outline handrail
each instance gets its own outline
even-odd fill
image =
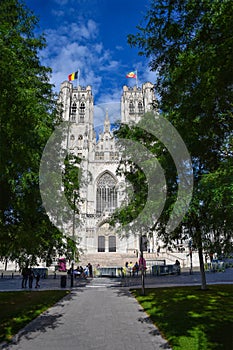
[[[160,260],[162,257],[163,261],[166,258],[172,261],[177,260],[181,260],[183,268],[185,265],[185,261],[186,259],[176,255],[169,252],[160,252],[159,255],[156,253],[150,253],[146,252],[145,254],[145,258],[151,260]]]
[[[174,254],[167,252],[163,252],[159,253],[165,255],[169,257],[170,256],[173,258],[169,260],[175,260],[173,259],[177,260],[181,260],[182,262],[182,266],[186,265],[184,263],[186,259],[183,258]]]

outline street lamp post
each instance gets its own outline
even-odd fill
[[[190,274],[192,274],[193,267],[192,260],[192,240],[190,237],[189,244],[189,249],[190,263]]]
[[[141,277],[142,291],[142,295],[145,295],[145,275],[144,266],[143,249],[143,238],[141,233],[140,238],[140,260],[138,260],[142,263],[139,263],[139,267],[141,268]]]

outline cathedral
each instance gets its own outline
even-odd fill
[[[139,237],[120,238],[108,223],[108,219],[113,211],[120,206],[124,198],[122,189],[125,185],[124,179],[117,174],[117,170],[120,158],[120,154],[113,133],[107,110],[103,127],[100,133],[97,134],[94,127],[94,102],[91,86],[83,87],[80,86],[74,87],[71,82],[66,81],[61,84],[59,96],[59,102],[62,107],[63,120],[69,122],[69,131],[67,137],[67,146],[70,152],[82,159],[81,165],[83,173],[86,174],[86,180],[81,186],[79,193],[79,213],[76,222],[80,219],[81,225],[75,225],[75,233],[78,238],[78,249],[83,252],[84,257],[102,256],[109,257],[114,262],[114,256],[122,254],[126,256],[132,254],[138,255],[139,247]],[[152,108],[152,104],[155,102],[154,87],[152,83],[146,81],[140,89],[138,86],[131,87],[124,86],[121,99],[121,116],[118,116],[122,123],[138,122],[142,116]],[[149,249],[153,250],[154,242],[149,242]]]

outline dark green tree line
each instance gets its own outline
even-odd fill
[[[188,212],[182,223],[182,225],[193,239],[193,246],[198,249],[202,274],[202,287],[205,288],[205,280],[203,262],[203,249],[207,252],[213,251],[219,253],[232,251],[232,168],[232,137],[233,117],[232,112],[233,90],[233,69],[232,65],[233,51],[233,38],[231,26],[233,18],[233,3],[229,0],[206,0],[198,1],[186,0],[180,1],[176,0],[172,1],[156,0],[151,2],[150,9],[142,25],[138,26],[138,34],[128,36],[128,41],[130,45],[138,47],[140,55],[146,55],[150,61],[150,67],[157,75],[155,89],[160,97],[160,108],[165,117],[173,124],[183,138],[192,158],[194,177],[194,189],[192,201]],[[159,221],[158,229],[160,233],[164,235],[164,228],[176,195],[176,187],[170,186],[167,195],[166,207]],[[155,153],[162,164],[166,165],[166,174],[175,174],[173,164],[171,168],[170,154],[158,144]],[[181,226],[170,237],[164,237],[168,242],[170,238],[181,237],[182,233]]]
[[[0,168],[0,186],[1,190],[0,211],[0,257],[10,259],[21,258],[30,256],[33,261],[37,257],[45,259],[49,264],[55,248],[62,253],[65,244],[62,239],[62,235],[50,222],[42,206],[39,188],[39,168],[41,156],[46,143],[58,120],[52,86],[49,81],[51,69],[42,65],[39,58],[39,53],[46,45],[44,36],[35,36],[35,29],[39,21],[21,0],[1,0],[0,5],[0,52],[0,125],[1,129],[0,140],[1,157]]]

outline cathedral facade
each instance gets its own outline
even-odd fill
[[[117,174],[117,170],[120,158],[120,154],[112,130],[107,110],[102,131],[97,136],[94,126],[94,102],[91,86],[83,87],[74,87],[72,83],[66,81],[61,84],[59,98],[59,102],[62,107],[62,116],[64,120],[69,122],[69,131],[67,137],[67,146],[70,152],[82,159],[81,165],[85,180],[82,185],[79,194],[79,214],[75,221],[82,223],[79,225],[75,225],[75,236],[78,237],[78,248],[82,250],[84,254],[111,253],[126,253],[138,251],[139,247],[139,242],[138,237],[120,238],[116,233],[113,228],[109,226],[108,220],[114,210],[120,206],[124,198],[122,191],[125,185],[124,179]],[[121,100],[121,115],[116,117],[121,120],[121,123],[129,123],[139,121],[147,111],[151,110],[152,105],[155,101],[153,84],[147,82],[140,88],[134,86],[132,89],[124,85]]]

